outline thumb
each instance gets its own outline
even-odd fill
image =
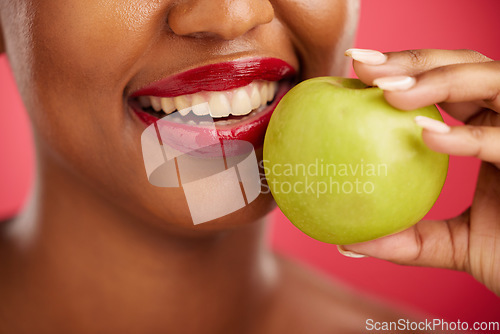
[[[467,211],[459,216],[448,220],[436,221],[422,221],[408,229],[401,232],[374,240],[361,243],[339,246],[340,253],[346,256],[353,257],[360,257],[363,255],[390,261],[399,264],[419,266],[426,266],[469,271],[468,241],[469,235],[469,212]]]

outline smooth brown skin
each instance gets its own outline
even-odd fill
[[[7,54],[33,126],[38,161],[35,191],[27,206],[17,217],[2,225],[0,236],[0,333],[244,333],[307,333],[364,332],[365,319],[394,320],[396,316],[378,303],[368,301],[295,264],[275,257],[267,248],[264,236],[264,218],[274,206],[271,196],[262,196],[246,208],[211,223],[193,226],[181,190],[155,188],[146,180],[140,146],[140,136],[145,127],[127,108],[126,97],[128,93],[150,82],[197,66],[250,56],[271,56],[281,58],[300,69],[301,77],[346,74],[347,61],[342,54],[352,41],[356,22],[356,8],[347,9],[354,0],[236,1],[208,0],[151,1],[0,0],[0,13]]]

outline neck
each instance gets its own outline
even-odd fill
[[[170,332],[240,332],[248,326],[243,315],[255,317],[272,292],[275,282],[273,259],[266,249],[264,237],[264,221],[232,230],[193,238],[162,231],[127,214],[74,177],[46,159],[40,159],[36,188],[30,203],[19,218],[8,226],[12,242],[8,248],[8,263],[16,264],[12,272],[13,281],[43,303],[47,301],[53,305],[50,311],[54,317],[38,317],[56,322],[64,320],[59,326],[67,326],[70,332],[76,333],[83,328],[96,332],[110,332],[106,329],[118,329],[122,332],[157,332],[168,328]]]

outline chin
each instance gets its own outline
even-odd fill
[[[261,224],[265,221],[265,217],[274,210],[277,206],[271,194],[261,194],[253,201],[244,207],[234,212],[210,221],[195,225],[192,220],[190,213],[187,207],[177,210],[175,214],[171,212],[150,212],[145,215],[155,217],[151,219],[140,219],[146,221],[149,226],[153,225],[155,233],[159,231],[166,233],[167,235],[185,238],[204,238],[218,236],[221,232],[236,231],[234,230],[249,228]]]
[[[256,199],[241,209],[225,216],[197,225],[192,225],[192,231],[221,231],[251,225],[263,220],[271,211],[276,208],[276,204],[271,194],[262,194]]]

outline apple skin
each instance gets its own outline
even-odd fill
[[[358,80],[335,77],[320,77],[307,80],[297,85],[283,97],[273,114],[265,136],[263,165],[269,187],[280,209],[295,226],[314,239],[333,244],[349,244],[371,240],[403,230],[420,221],[431,208],[437,199],[446,179],[449,156],[429,150],[421,138],[422,129],[414,123],[415,116],[420,115],[443,121],[435,105],[411,111],[404,111],[394,108],[386,102],[381,89],[367,86]]]

